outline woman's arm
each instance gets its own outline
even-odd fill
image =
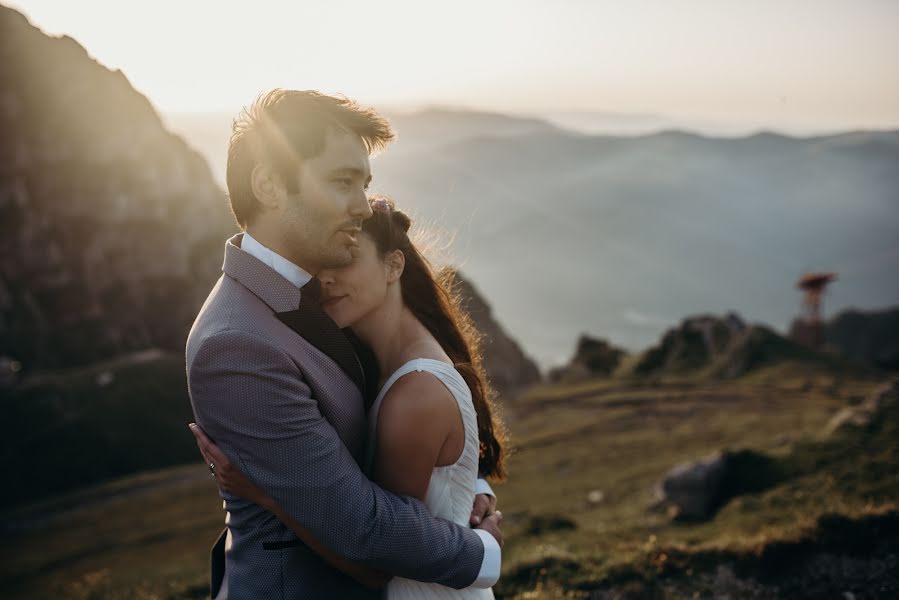
[[[293,531],[298,538],[330,564],[368,587],[377,588],[385,586],[392,576],[382,572],[352,563],[338,556],[323,545],[294,519],[270,496],[262,489],[256,485],[228,460],[226,456],[205,434],[199,426],[191,423],[190,428],[196,439],[201,452],[207,464],[214,464],[214,475],[220,488],[225,491],[250,501],[271,512],[276,518]]]
[[[378,415],[376,447],[372,479],[383,488],[396,494],[412,496],[424,501],[434,467],[443,464],[451,464],[458,459],[464,445],[464,428],[457,402],[448,389],[433,374],[413,372],[398,379],[382,400]]]

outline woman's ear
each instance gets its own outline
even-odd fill
[[[284,189],[279,179],[268,166],[261,164],[257,164],[251,172],[251,188],[256,200],[265,207],[270,209],[274,209],[278,207],[284,192]]]
[[[394,250],[386,255],[384,260],[387,270],[387,280],[389,284],[399,280],[404,270],[405,264],[405,257],[402,251],[398,250]]]

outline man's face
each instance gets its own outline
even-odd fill
[[[282,215],[281,232],[285,246],[292,249],[292,255],[302,258],[300,265],[314,274],[324,268],[337,268],[349,265],[358,251],[358,237],[362,222],[372,214],[366,191],[371,179],[368,151],[358,135],[333,128],[327,135],[323,151],[316,157],[302,161],[299,167],[299,193],[289,194]]]

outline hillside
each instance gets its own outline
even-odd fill
[[[508,483],[497,486],[507,533],[503,577],[496,596],[504,598],[547,598],[551,597],[688,598],[728,594],[732,597],[781,598],[837,597],[845,590],[860,598],[880,598],[899,588],[889,569],[899,561],[895,471],[899,460],[896,402],[886,403],[876,419],[862,429],[846,426],[828,438],[823,432],[836,411],[859,403],[883,385],[881,379],[836,377],[825,371],[785,362],[733,380],[692,384],[627,384],[599,379],[572,385],[544,385],[533,390],[507,411],[515,447]],[[0,565],[0,589],[19,598],[131,598],[135,597],[202,598],[206,592],[206,551],[222,525],[221,504],[202,465],[195,464],[124,479],[2,515],[2,552],[11,558]],[[760,491],[733,496],[709,521],[673,522],[667,513],[654,510],[656,484],[673,466],[723,448],[750,450],[771,457],[781,474]],[[191,440],[187,430],[178,440]]]
[[[0,5],[0,129],[0,251],[0,356],[18,361],[25,370],[79,365],[150,347],[181,349],[194,316],[220,271],[223,241],[234,228],[223,192],[215,182],[203,157],[166,129],[149,101],[134,90],[122,71],[111,71],[96,62],[70,37],[49,38],[17,12]]]
[[[187,423],[193,420],[187,389],[183,351],[150,349],[76,367],[14,374],[10,381],[0,380],[0,395],[9,432],[0,439],[0,457],[9,458],[0,462],[0,478],[18,483],[0,497],[0,510],[115,477],[182,463],[194,458],[196,450],[192,437],[184,436]],[[487,302],[462,274],[458,274],[460,300],[470,313],[483,338],[484,365],[489,379],[500,393],[502,401],[512,402],[520,390],[540,380],[540,374],[533,362],[495,319]],[[63,471],[54,467],[60,464],[69,465]]]

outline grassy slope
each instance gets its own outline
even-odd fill
[[[514,424],[519,450],[512,468],[515,477],[498,489],[508,516],[504,583],[499,587],[508,596],[532,597],[535,587],[549,597],[561,590],[594,590],[628,579],[651,583],[663,568],[658,557],[679,555],[681,570],[705,564],[709,550],[725,549],[738,554],[754,554],[771,541],[801,539],[817,526],[820,516],[832,513],[855,516],[890,508],[899,496],[899,483],[893,474],[899,464],[896,438],[886,434],[834,442],[816,441],[828,420],[838,410],[878,387],[873,380],[844,378],[786,363],[727,383],[692,384],[687,380],[650,387],[621,389],[619,382],[586,383],[576,388],[536,390],[522,401],[522,417]],[[646,510],[654,501],[653,486],[668,469],[679,462],[694,460],[719,448],[750,448],[774,456],[784,471],[795,475],[768,491],[735,498],[707,523],[673,524],[666,514]],[[562,514],[577,526],[535,538],[525,534],[536,514]],[[603,501],[591,505],[586,497],[591,490],[602,490]],[[705,557],[693,566],[689,555]]]
[[[193,418],[187,392],[183,354],[157,351],[148,351],[85,367],[34,374],[17,387],[0,391],[7,430],[0,439],[0,480],[16,482],[0,498],[0,510],[56,493],[61,493],[100,481],[145,470],[180,464],[192,459],[196,453],[195,443],[185,425]]]
[[[717,383],[663,382],[653,385],[633,385],[619,380],[537,388],[506,412],[517,449],[510,462],[511,481],[496,487],[506,519],[504,574],[497,596],[529,598],[588,595],[586,591],[634,581],[641,592],[656,590],[656,579],[668,577],[667,589],[679,589],[689,598],[699,585],[679,580],[676,574],[713,569],[715,564],[753,555],[769,541],[803,539],[827,512],[854,516],[888,511],[899,490],[885,473],[896,464],[895,448],[865,453],[833,453],[820,465],[820,449],[799,442],[816,437],[835,411],[878,387],[879,381],[811,372],[806,367],[779,365],[735,381]],[[129,598],[204,597],[207,549],[221,528],[220,502],[203,467],[191,465],[123,480],[2,517],[5,523],[32,524],[3,535],[0,551],[11,559],[0,562],[0,589],[5,597]],[[648,511],[654,483],[672,466],[723,447],[757,449],[781,458],[803,474],[762,493],[736,498],[722,508],[716,518],[704,524],[671,524],[666,514]],[[46,520],[41,515],[56,514],[60,506],[81,505],[83,509]],[[602,502],[589,504],[588,492],[602,490]],[[876,457],[865,466],[857,460],[863,455]],[[883,435],[871,437],[872,443],[884,445]],[[666,562],[677,567],[666,572]]]

